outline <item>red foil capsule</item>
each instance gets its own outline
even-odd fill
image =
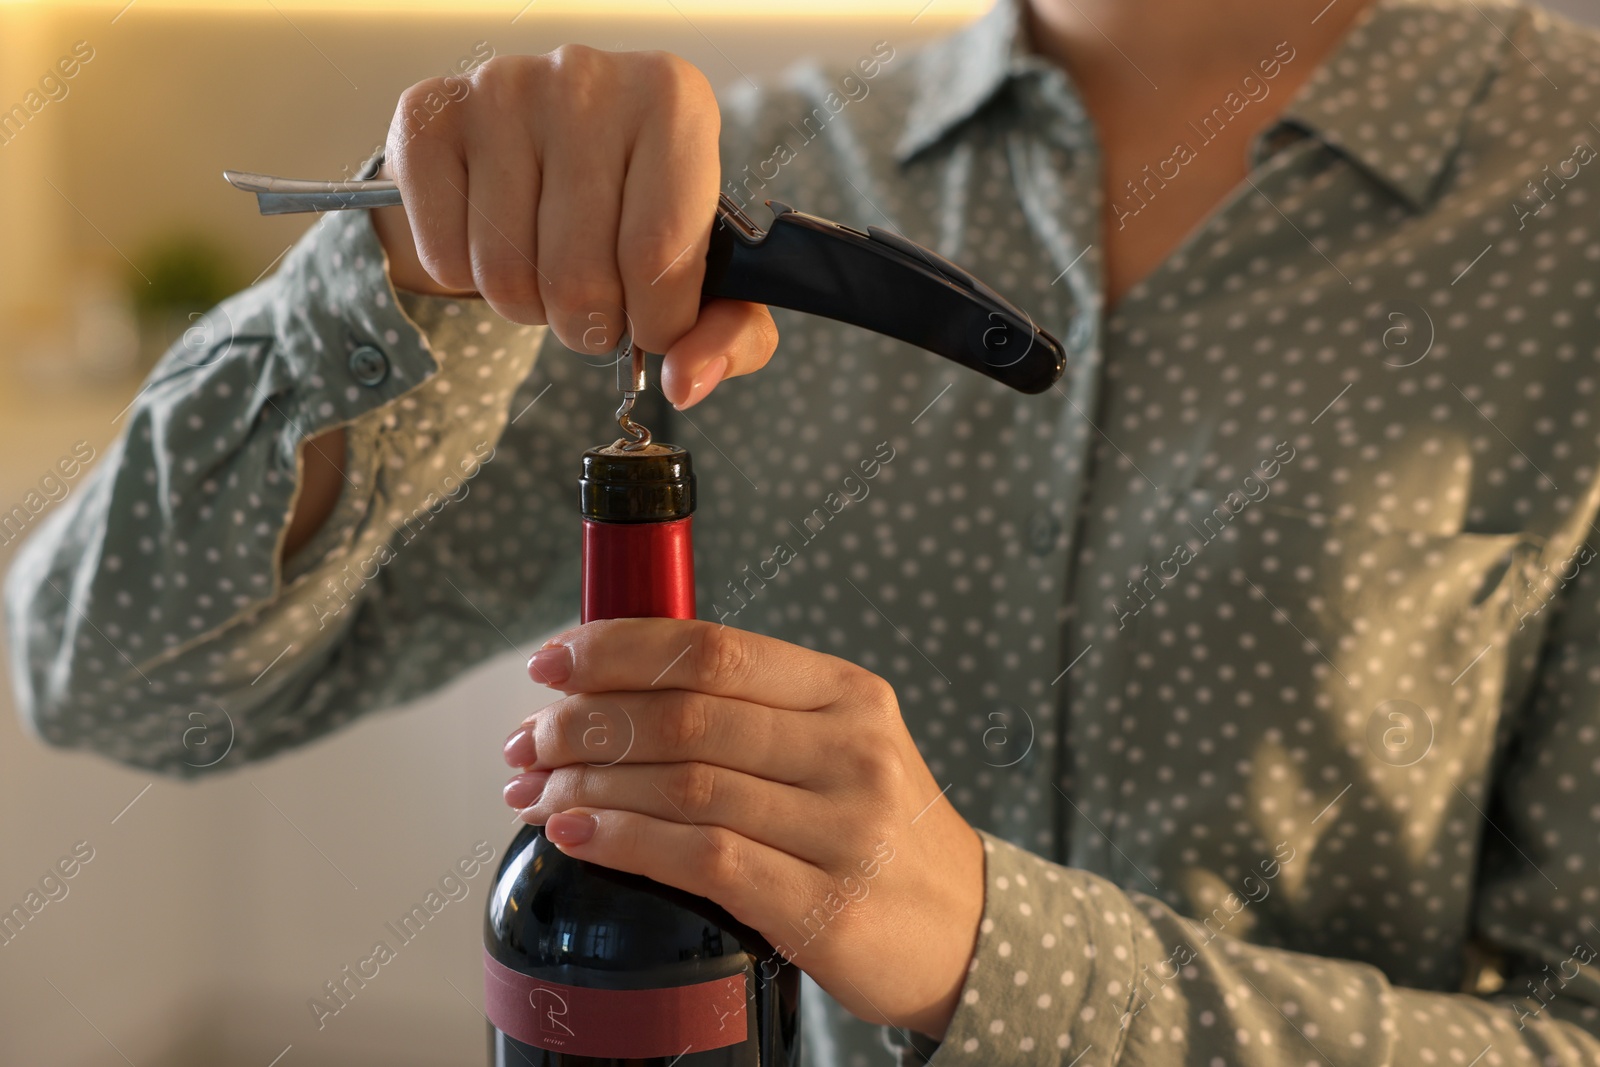
[[[675,446],[653,443],[635,452],[613,445],[588,450],[583,457],[580,497],[583,520],[581,621],[634,617],[695,618],[691,514],[695,505],[695,481],[688,452]]]
[[[581,622],[603,619],[648,617],[692,619],[696,616],[690,516],[678,520],[632,524],[583,520]]]

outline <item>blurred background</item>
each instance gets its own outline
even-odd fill
[[[0,3],[0,511],[21,500],[80,441],[102,454],[149,364],[195,313],[267,273],[308,224],[304,217],[259,218],[252,198],[223,184],[224,167],[311,178],[348,176],[382,140],[399,91],[485,53],[543,52],[570,40],[608,48],[664,48],[690,58],[718,85],[767,76],[801,54],[853,61],[882,39],[905,51],[978,15],[987,0],[522,0],[420,3],[413,0],[110,0],[104,3]],[[82,841],[94,856],[0,953],[0,1064],[63,1067],[115,1064],[388,1067],[483,1063],[480,927],[487,872],[471,880],[467,898],[451,903],[321,1027],[307,1002],[354,964],[480,840],[501,853],[514,827],[500,799],[502,737],[538,700],[515,655],[483,666],[437,697],[356,725],[330,740],[246,770],[189,786],[44,748],[24,733],[11,706],[9,679],[0,684],[0,914],[19,902]],[[43,106],[7,126],[3,117],[68,56],[77,72],[45,87]],[[1549,7],[1600,24],[1600,0],[1554,0]],[[0,546],[2,569],[21,539]]]

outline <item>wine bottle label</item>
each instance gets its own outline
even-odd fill
[[[576,1056],[614,1058],[674,1057],[726,1047],[749,1040],[747,975],[743,972],[726,978],[686,986],[633,990],[617,990],[580,987],[540,980],[504,966],[485,951],[485,1003],[487,1016],[496,1028],[518,1041],[537,1048]]]

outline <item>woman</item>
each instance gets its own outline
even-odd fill
[[[1005,0],[976,25],[917,55],[870,41],[849,69],[801,68],[777,88],[739,84],[718,103],[695,70],[669,57],[573,49],[485,63],[460,101],[425,81],[399,101],[384,161],[407,207],[320,221],[272,278],[214,311],[205,344],[176,346],[131,411],[125,440],[21,556],[7,588],[24,707],[45,740],[184,775],[183,712],[222,706],[239,728],[227,765],[268,755],[438,685],[472,662],[561,625],[575,602],[574,455],[614,435],[608,354],[627,316],[641,346],[664,355],[661,405],[642,421],[700,458],[700,622],[621,620],[564,630],[532,656],[531,676],[565,694],[510,735],[508,800],[572,854],[708,895],[791,952],[819,987],[805,1024],[815,1062],[870,1062],[882,1034],[910,1063],[1202,1065],[1594,1063],[1600,1055],[1600,846],[1596,840],[1600,625],[1588,537],[1600,491],[1589,412],[1599,340],[1591,205],[1600,40],[1532,9],[1470,0],[1182,3],[1178,0]],[[1059,389],[1031,398],[850,327],[779,313],[784,353],[764,308],[696,298],[718,185],[747,204],[771,197],[844,222],[892,227],[973,269],[1068,343],[1072,362]],[[801,942],[794,927],[869,857],[889,857],[865,894]],[[627,758],[602,769],[586,738],[619,708],[637,733]]]

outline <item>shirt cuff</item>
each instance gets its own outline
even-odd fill
[[[367,211],[325,213],[308,236],[294,247],[281,270],[281,283],[297,298],[277,301],[275,330],[288,380],[295,388],[298,430],[307,434],[350,422],[420,386],[439,369],[424,334],[405,313],[387,273],[387,259]]]
[[[369,553],[396,536],[409,539],[411,526],[442,499],[476,476],[478,467],[492,457],[505,428],[512,396],[524,385],[535,362],[545,327],[513,323],[501,317],[480,299],[420,294],[402,290],[396,293],[402,310],[420,333],[438,369],[425,386],[392,405],[373,409],[346,427],[346,471],[351,491],[343,492],[333,515],[284,569],[285,589],[324,567],[329,559],[359,549]]]
[[[1045,1055],[1064,1064],[1083,1054],[1100,1066],[1116,1063],[1125,1033],[1122,1021],[1135,990],[1137,967],[1133,902],[1110,882],[1082,871],[1057,865],[981,830],[985,856],[985,902],[974,953],[956,1009],[942,1041],[890,1031],[890,1042],[900,1054],[902,1065],[1010,1067],[1035,1067]]]

